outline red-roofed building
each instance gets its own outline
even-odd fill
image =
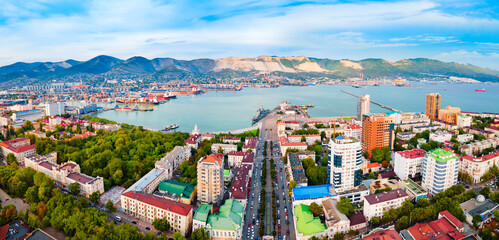
[[[362,167],[363,174],[366,174],[370,172],[376,172],[380,171],[381,166],[378,162],[370,163],[367,161],[363,161],[362,164],[361,169]]]
[[[199,134],[192,134],[194,135],[190,135],[190,137],[188,139],[184,140],[186,144],[188,147],[197,149],[199,144],[201,141],[201,135]]]
[[[311,135],[289,135],[288,137],[288,141],[292,143],[301,142],[303,136],[304,138],[305,136],[305,142],[309,145],[313,145],[316,141],[320,141],[321,139],[320,135],[318,134],[313,134]]]
[[[95,133],[93,132],[87,131],[89,132],[84,132],[86,133],[76,135],[68,139],[66,139],[66,141],[80,138],[86,138],[90,136],[95,135]]]
[[[477,183],[481,181],[481,178],[491,167],[499,165],[499,151],[496,151],[482,157],[464,156],[460,156],[459,171],[461,172],[468,173],[473,179],[474,183]]]
[[[232,143],[237,143],[241,142],[241,138],[240,137],[232,136],[221,136],[220,139],[225,143],[229,143],[234,144]]]
[[[441,212],[438,219],[427,223],[417,223],[413,226],[407,229],[407,231],[414,240],[426,240],[430,239],[449,240],[457,240],[461,239],[465,237],[462,233],[464,230],[464,224],[447,211],[445,211],[446,213]]]
[[[402,240],[402,239],[398,233],[394,230],[393,229],[389,229],[387,230],[379,231],[363,237],[362,239],[365,240]]]
[[[394,171],[399,178],[404,180],[408,178],[413,178],[420,174],[421,174],[421,168],[426,151],[419,149],[411,149],[413,150],[408,150],[396,152],[395,154],[394,167]]]
[[[494,136],[499,136],[499,127],[497,126],[488,126],[484,128],[484,130],[492,132],[496,135]]]
[[[27,138],[16,138],[18,139],[13,139],[8,141],[0,142],[0,146],[2,150],[3,156],[6,156],[5,157],[10,153],[14,154],[14,155],[19,163],[19,164],[24,165],[24,158],[27,157],[37,154],[36,153],[34,144],[30,144],[30,140]]]
[[[241,202],[245,206],[246,206],[250,188],[249,184],[250,184],[251,177],[252,173],[252,165],[243,164],[236,170],[230,187],[229,190],[229,194],[230,198],[233,198]]]
[[[121,195],[121,210],[128,214],[150,223],[159,218],[164,218],[168,219],[171,227],[174,232],[180,232],[184,237],[190,230],[192,225],[193,211],[193,207],[190,205],[164,198],[155,196],[151,194],[141,192],[127,191]]]
[[[307,144],[303,142],[289,142],[287,137],[285,136],[281,136],[280,139],[281,152],[284,153],[286,153],[287,148],[292,149],[296,149],[300,151],[303,151],[307,149]]]
[[[406,199],[408,199],[408,194],[401,189],[397,189],[390,191],[376,194],[372,194],[364,197],[364,206],[363,213],[367,219],[372,219],[372,217],[382,217],[384,212],[386,212],[391,208],[397,208],[401,206]]]
[[[280,121],[278,124],[278,129],[277,127],[278,132],[278,136],[282,136],[285,135],[285,131],[287,130],[291,131],[299,129],[300,125],[298,121]]]
[[[243,151],[246,152],[249,150],[252,150],[250,151],[255,152],[256,150],[257,141],[257,137],[246,137],[245,142],[245,143],[242,148]]]

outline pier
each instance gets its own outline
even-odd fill
[[[370,100],[370,102],[379,106],[386,109],[393,111],[400,111],[392,107],[387,106],[383,104]],[[354,94],[346,91],[344,90],[340,90],[340,91],[353,96],[359,98],[361,97],[359,96]]]

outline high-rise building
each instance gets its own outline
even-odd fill
[[[458,107],[457,107],[448,106],[443,109],[439,109],[438,112],[438,119],[444,121],[449,122],[455,124],[457,123],[457,115],[461,113],[461,109]]]
[[[452,152],[438,148],[427,153],[423,159],[422,176],[422,187],[426,190],[431,194],[434,195],[451,187],[452,186],[457,184],[458,173],[459,169],[459,157]]]
[[[359,186],[362,180],[362,172],[361,168],[362,160],[362,150],[360,141],[352,137],[348,138],[341,136],[337,136],[335,139],[330,141],[330,181],[337,192],[347,191]]]
[[[367,153],[371,156],[371,151],[375,148],[389,147],[393,149],[394,132],[391,126],[392,120],[390,117],[383,113],[379,113],[373,114],[374,113],[363,114],[362,121],[362,151]]]
[[[370,95],[362,95],[362,96],[358,98],[357,107],[357,120],[361,121],[363,115],[370,112]]]
[[[438,112],[440,108],[441,104],[441,97],[439,93],[428,93],[426,96],[426,115],[432,120],[437,119],[438,117]]]
[[[223,163],[223,155],[220,157],[221,154],[213,154],[205,157],[198,161],[197,168],[197,179],[198,183],[197,188],[197,195],[198,199],[201,203],[208,204],[216,204],[220,203],[223,197],[224,186]]]

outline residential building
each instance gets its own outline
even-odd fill
[[[499,136],[499,127],[492,126],[488,126],[483,128],[485,129],[483,130],[491,132],[496,136]]]
[[[444,121],[449,122],[455,124],[457,123],[457,115],[461,113],[461,109],[458,107],[457,107],[448,106],[443,109],[439,109],[438,112],[438,119]]]
[[[362,128],[360,125],[356,124],[349,124],[345,130],[344,132],[344,136],[347,137],[353,137],[359,140],[361,140],[362,136]]]
[[[57,164],[57,153],[54,152],[44,156],[34,155],[24,158],[24,163],[26,167],[30,167],[37,171],[45,174],[64,187],[68,188],[70,184],[77,182],[80,186],[81,194],[87,197],[89,197],[93,192],[104,193],[104,183],[102,177],[97,177],[95,178],[81,173],[80,166],[74,162],[68,162],[61,164]]]
[[[166,153],[164,157],[157,161],[156,160],[155,167],[158,169],[162,169],[166,171],[166,179],[171,179],[173,176],[173,172],[178,169],[178,168],[184,161],[189,159],[191,156],[191,148],[187,146],[175,146],[173,150],[167,153]]]
[[[461,144],[469,142],[473,140],[474,140],[474,136],[475,135],[467,133],[469,134],[460,134],[456,136],[457,141]]]
[[[328,235],[326,231],[327,227],[324,223],[322,223],[319,217],[314,217],[312,212],[310,210],[309,206],[304,204],[299,204],[293,208],[293,216],[295,224],[295,231],[297,240],[307,240],[314,236],[320,239],[323,237]]]
[[[464,239],[463,230],[464,232],[464,224],[451,214],[447,211],[439,213],[438,219],[427,223],[417,223],[407,229],[400,232],[400,234],[404,239],[409,240],[419,240],[442,239]]]
[[[369,195],[364,197],[364,204],[363,213],[366,218],[370,220],[374,217],[382,217],[384,212],[386,212],[391,208],[397,208],[401,206],[406,199],[408,199],[408,194],[401,189],[398,189],[390,191],[371,195]]]
[[[125,192],[132,191],[139,192],[143,192],[151,194],[155,191],[160,182],[166,180],[168,176],[166,170],[162,169],[154,168],[145,175],[126,190]]]
[[[218,153],[220,149],[222,149],[222,153],[225,154],[231,153],[232,152],[236,152],[237,150],[237,145],[230,144],[226,144],[214,143],[216,144],[212,144],[211,149],[212,153]]]
[[[436,119],[432,121],[432,123],[433,125],[438,126],[439,129],[445,129],[443,130],[453,131],[458,129],[457,124],[455,123],[450,122],[442,120]]]
[[[480,157],[466,156],[461,156],[459,160],[460,160],[459,165],[459,172],[466,173],[470,175],[474,183],[478,183],[481,182],[481,178],[488,170],[494,166],[499,166],[499,153],[497,151]]]
[[[153,193],[154,195],[173,200],[177,202],[181,202],[185,204],[191,204],[193,199],[197,196],[197,190],[195,185],[193,185],[186,183],[179,182],[171,180],[161,181],[158,185],[158,191]]]
[[[422,161],[426,153],[423,149],[413,149],[411,150],[400,151],[395,153],[394,164],[394,171],[400,179],[414,178],[421,174]]]
[[[457,116],[456,124],[458,128],[462,128],[471,126],[472,121],[472,117],[466,114],[458,113]]]
[[[256,152],[257,138],[258,137],[246,137],[245,140],[245,142],[242,148],[243,151],[246,152],[250,151],[251,149],[251,152]]]
[[[375,194],[377,190],[386,190],[384,191],[388,190],[386,189],[393,190],[397,189],[401,187],[401,184],[399,184],[399,179],[394,179],[384,178],[380,178],[382,179],[377,179],[372,181],[370,185],[370,194]]]
[[[227,199],[223,205],[220,208],[218,213],[209,215],[206,225],[205,229],[209,232],[212,240],[235,240],[242,239],[242,231],[244,224],[244,205],[238,201],[233,199]]]
[[[211,204],[216,204],[220,203],[223,198],[224,188],[224,184],[223,161],[219,155],[212,155],[206,156],[198,161],[197,168],[197,177],[198,181],[197,192],[198,201],[202,203]]]
[[[371,234],[362,237],[363,240],[402,240],[402,239],[398,233],[393,229],[386,229],[388,230],[377,231]]]
[[[65,112],[65,103],[63,102],[57,102],[55,103],[46,103],[45,106],[46,113],[44,114],[47,116],[59,116],[64,114]]]
[[[350,230],[357,230],[360,232],[362,232],[366,230],[367,226],[367,221],[365,217],[362,213],[363,212],[357,212],[353,214],[351,214],[347,217],[350,221]]]
[[[192,231],[193,233],[196,229],[201,228],[205,228],[206,230],[206,226],[208,219],[208,217],[213,210],[212,205],[205,204],[201,204],[196,211],[193,218]]]
[[[478,128],[470,127],[465,127],[463,130],[468,133],[472,134],[476,134],[482,136],[484,136],[489,139],[492,138],[494,138],[495,134],[495,133],[491,131]]]
[[[393,131],[390,127],[392,120],[391,118],[382,113],[375,114],[367,114],[363,115],[362,122],[362,151],[367,152],[370,156],[373,149],[376,148],[389,147],[393,150],[393,143],[394,137]]]
[[[426,110],[425,112],[429,119],[433,120],[434,119],[438,119],[438,112],[440,108],[441,104],[441,98],[440,94],[436,93],[430,93],[426,95]]]
[[[22,164],[23,166],[25,157],[27,157],[35,155],[36,153],[34,144],[30,144],[30,140],[27,138],[16,138],[18,139],[14,139],[6,141],[0,142],[0,148],[1,146],[3,156],[5,157],[10,153],[14,154],[14,155],[21,166]]]
[[[431,194],[434,195],[451,187],[452,186],[457,184],[457,180],[459,168],[459,157],[454,154],[453,152],[438,148],[427,153],[423,159],[422,176],[422,187],[426,190]]]
[[[357,120],[360,121],[362,120],[362,116],[367,113],[370,113],[370,95],[363,95],[359,97],[357,103]]]
[[[324,213],[325,222],[327,229],[327,234],[329,239],[332,239],[336,233],[340,232],[344,233],[350,230],[350,222],[349,218],[338,210],[337,206],[338,200],[330,198],[322,201],[322,209]]]
[[[278,122],[278,129],[277,127],[279,137],[285,135],[286,131],[292,131],[296,130],[300,128],[300,125],[298,121],[282,121]]]
[[[475,142],[459,146],[459,150],[464,154],[471,156],[475,155],[475,154],[480,152],[480,153],[484,150],[488,148],[496,148],[499,144],[499,137],[495,137],[493,138],[484,140],[477,142]]]
[[[298,186],[292,189],[292,200],[293,206],[300,204],[304,204],[309,205],[312,203],[316,203],[320,205],[322,201],[331,198],[337,198],[337,195],[332,185],[330,184],[322,184],[324,185],[302,186]]]
[[[307,149],[307,143],[303,142],[290,142],[286,136],[282,136],[281,135],[280,140],[281,153],[285,154],[287,149],[296,149],[300,151],[303,151]]]
[[[224,143],[236,144],[241,142],[241,138],[240,137],[230,136],[221,136],[220,139]]]
[[[438,130],[434,132],[430,132],[429,137],[430,140],[435,141],[442,143],[443,143],[446,141],[450,141],[453,135],[446,131],[445,131]]]
[[[174,232],[179,232],[184,236],[189,233],[192,227],[193,215],[193,207],[190,205],[155,196],[154,195],[142,192],[130,191],[121,194],[121,211],[132,216],[147,222],[152,223],[155,219],[162,218],[166,218],[170,225],[169,231]]]
[[[32,134],[39,138],[46,138],[46,133],[39,130],[32,130],[25,133],[28,134]]]
[[[290,181],[292,180],[296,181],[297,185],[306,186],[308,185],[308,180],[305,174],[305,172],[303,168],[302,161],[303,159],[310,158],[315,159],[315,152],[309,151],[303,151],[301,152],[291,152],[287,154],[288,163],[287,161],[287,163],[288,177]]]
[[[197,149],[199,145],[201,142],[201,135],[199,134],[191,134],[189,138],[183,141],[185,142],[187,147],[190,149],[192,148]]]
[[[397,138],[402,140],[407,141],[411,139],[416,136],[416,133],[412,132],[400,132],[396,134],[396,136]]]
[[[237,168],[228,191],[229,193],[229,197],[236,200],[240,202],[245,206],[246,206],[248,199],[250,188],[249,183],[250,185],[250,180],[252,173],[252,165],[244,164]]]
[[[239,167],[241,164],[243,159],[246,154],[245,152],[230,152],[228,155],[228,166],[232,168],[233,167]]]
[[[440,126],[442,125],[438,125],[434,124],[428,125],[427,124],[425,125],[417,126],[413,127],[413,131],[416,133],[421,133],[425,131],[431,131],[436,130],[442,127]]]
[[[381,165],[377,162],[371,163],[370,164],[368,160],[364,160],[362,163],[361,167],[363,174],[367,174],[371,172],[376,172],[380,171]]]
[[[320,135],[318,134],[314,134],[312,135],[289,135],[288,137],[288,141],[291,143],[296,143],[301,142],[302,138],[305,138],[305,143],[308,145],[313,145],[316,141],[320,141],[321,139]]]
[[[337,192],[341,192],[350,190],[360,185],[362,178],[362,172],[361,168],[362,162],[362,150],[360,141],[354,138],[346,138],[342,136],[337,136],[335,139],[330,141],[330,181]]]

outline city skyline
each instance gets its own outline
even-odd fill
[[[469,63],[479,66],[499,69],[498,39],[499,21],[495,4],[488,1],[450,1],[446,0],[418,1],[337,1],[333,2],[313,1],[300,2],[284,1],[273,2],[239,1],[228,4],[221,2],[195,2],[170,3],[159,1],[109,1],[71,2],[54,0],[50,1],[30,1],[26,2],[4,1],[0,16],[0,33],[3,37],[0,41],[0,65],[6,65],[19,61],[61,61],[67,59],[86,60],[101,54],[127,58],[138,55],[150,58],[159,57],[172,57],[182,59],[236,57],[256,57],[260,55],[297,56],[343,59],[383,58],[391,62],[406,58],[424,57],[447,61]]]

